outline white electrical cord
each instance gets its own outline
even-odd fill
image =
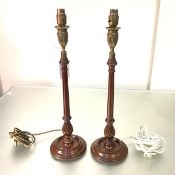
[[[154,155],[163,153],[165,150],[166,141],[163,137],[151,132],[149,132],[147,128],[141,125],[140,130],[137,134],[136,137],[130,137],[127,139],[131,139],[132,142],[135,143],[135,146],[138,151],[143,151],[144,155],[143,153],[144,157],[146,157],[150,158]]]

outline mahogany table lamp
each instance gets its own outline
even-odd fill
[[[102,137],[94,141],[91,146],[91,152],[95,159],[106,162],[118,162],[122,160],[127,156],[128,150],[128,149],[125,143],[117,138],[113,137],[115,136],[115,130],[113,124],[114,120],[113,116],[114,98],[114,77],[115,67],[117,64],[117,62],[115,58],[115,54],[114,49],[117,43],[118,39],[118,33],[119,27],[117,27],[119,18],[117,9],[111,9],[110,11],[109,20],[108,18],[109,27],[107,27],[108,32],[107,37],[108,44],[110,48],[109,57],[107,64],[109,67],[108,92],[107,111],[107,115],[106,122],[107,122],[106,126],[104,130],[104,137]]]
[[[59,137],[53,141],[50,147],[50,150],[53,157],[60,160],[70,160],[75,159],[79,157],[85,152],[86,148],[86,143],[84,139],[79,136],[75,135],[72,135],[73,129],[73,127],[70,121],[71,119],[70,113],[69,98],[68,76],[68,69],[67,65],[69,64],[69,60],[68,60],[65,48],[67,44],[68,40],[68,34],[67,29],[70,27],[66,25],[66,17],[65,10],[63,9],[57,9],[57,26],[55,27],[58,31],[57,32],[58,40],[60,44],[62,49],[61,52],[61,60],[60,58],[61,72],[62,83],[63,93],[63,105],[64,115],[63,117],[64,123],[62,127],[63,136]]]

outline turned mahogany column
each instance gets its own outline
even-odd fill
[[[114,100],[114,79],[115,67],[117,64],[117,62],[115,58],[115,54],[114,49],[117,43],[118,39],[118,33],[119,27],[117,27],[118,23],[119,16],[118,15],[118,10],[112,9],[111,8],[108,23],[109,23],[109,27],[107,27],[108,32],[107,36],[107,40],[110,48],[109,58],[107,64],[109,67],[108,92],[107,111],[106,126],[104,130],[104,137],[102,137],[94,141],[91,146],[91,150],[92,154],[95,158],[95,159],[106,162],[118,162],[124,159],[128,153],[128,149],[125,143],[120,140],[119,139],[114,137],[115,135],[115,130],[113,124],[114,120],[113,116]]]
[[[50,148],[51,153],[54,158],[61,160],[71,160],[79,157],[83,154],[86,149],[86,143],[82,137],[76,135],[72,135],[73,129],[73,127],[70,121],[71,119],[70,112],[69,99],[68,78],[68,68],[67,66],[69,63],[66,52],[65,47],[67,45],[68,39],[68,33],[67,31],[68,27],[66,24],[66,17],[65,10],[63,9],[58,9],[57,12],[57,22],[58,26],[56,26],[57,31],[58,40],[62,48],[61,55],[60,63],[61,69],[62,84],[63,92],[63,106],[64,114],[63,118],[64,122],[62,129],[62,131],[64,135],[54,140],[51,145]]]

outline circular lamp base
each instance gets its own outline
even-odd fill
[[[103,137],[94,141],[91,146],[91,152],[95,159],[99,161],[110,162],[119,162],[123,160],[127,155],[128,153],[128,149],[125,143],[116,138],[113,138],[111,141],[111,146],[107,145],[106,146],[107,138]]]
[[[72,141],[71,143],[67,144],[65,144],[64,140],[64,136],[62,136],[54,140],[51,145],[50,148],[51,153],[54,158],[60,160],[72,160],[78,158],[85,152],[86,148],[86,143],[84,139],[79,136],[75,135],[71,135],[70,138]]]

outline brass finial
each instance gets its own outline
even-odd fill
[[[66,18],[65,9],[57,9],[57,13],[56,17],[57,19],[57,23],[59,27],[65,27],[66,25]]]
[[[121,27],[117,27],[119,19],[118,13],[118,9],[110,9],[110,13],[108,19],[108,21],[109,27],[106,27],[108,31],[107,38],[108,44],[110,48],[110,54],[114,55],[114,49],[118,41],[118,31],[120,28]]]
[[[109,27],[116,27],[118,24],[119,18],[118,13],[118,9],[110,9],[110,15],[109,13],[108,21]]]
[[[62,50],[65,50],[66,44],[67,46],[68,38],[68,34],[67,29],[70,27],[66,25],[67,20],[66,19],[65,9],[57,9],[57,13],[56,18],[57,16],[57,22],[58,26],[56,26],[57,31],[58,30],[57,34],[58,38],[58,40],[62,48]]]

